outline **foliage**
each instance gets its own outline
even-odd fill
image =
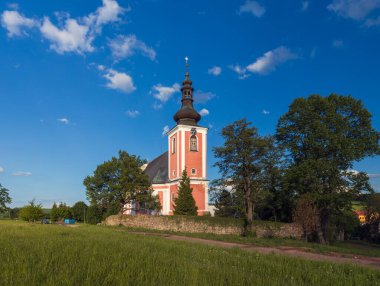
[[[172,241],[154,237],[144,236],[128,233],[119,228],[112,229],[94,226],[82,226],[74,229],[60,227],[53,225],[30,225],[18,222],[0,222],[0,244],[2,248],[2,260],[8,263],[0,263],[1,280],[4,285],[145,285],[282,285],[359,285],[377,285],[380,278],[379,272],[372,269],[347,265],[309,261],[284,256],[256,254],[236,249],[228,249],[190,243]],[[46,270],[46,264],[51,269],[60,269],[53,276]]]
[[[79,222],[84,222],[85,220],[86,212],[88,208],[88,206],[82,201],[78,201],[73,205],[71,209],[72,215],[75,220]]]
[[[306,193],[300,197],[297,201],[296,208],[294,214],[294,221],[301,225],[304,232],[305,240],[308,241],[311,237],[313,241],[314,240],[311,236],[317,232],[319,225],[319,212],[315,203],[315,202],[310,194]]]
[[[140,194],[152,188],[147,175],[143,172],[141,168],[146,162],[146,161],[137,156],[131,155],[124,151],[119,151],[119,155],[118,158],[114,157],[112,159],[101,164],[97,167],[92,176],[89,176],[84,179],[84,184],[87,190],[87,197],[92,205],[99,205],[104,213],[117,206],[118,211],[122,211],[123,207],[128,203],[136,201]]]
[[[290,105],[289,110],[278,122],[276,135],[279,142],[287,151],[292,162],[286,172],[285,187],[290,195],[297,196],[307,193],[312,193],[320,215],[319,219],[320,223],[319,239],[323,243],[328,241],[327,235],[329,222],[332,216],[341,214],[345,210],[351,209],[351,202],[362,192],[372,192],[367,174],[350,171],[354,162],[379,153],[379,143],[380,133],[373,129],[371,125],[371,115],[364,107],[361,101],[348,96],[340,96],[334,94],[324,98],[318,95],[297,99]]]
[[[12,201],[11,197],[9,195],[9,190],[5,188],[0,184],[0,213],[4,212],[8,209],[6,205],[11,203]]]
[[[366,219],[367,221],[367,226],[362,228],[364,238],[370,241],[376,242],[380,242],[380,194],[378,193],[373,193],[367,197],[366,205],[365,209],[367,213]]]
[[[90,224],[96,224],[101,222],[103,215],[101,207],[100,207],[97,205],[90,205],[87,210],[87,213],[86,222]]]
[[[234,122],[234,123],[223,128],[221,133],[224,139],[224,145],[213,149],[214,155],[218,160],[215,164],[223,178],[219,180],[221,190],[228,188],[238,197],[243,201],[243,210],[245,222],[244,227],[244,232],[246,235],[249,231],[253,220],[253,215],[256,203],[264,197],[270,183],[270,179],[266,177],[267,173],[265,172],[266,164],[268,160],[267,156],[272,142],[269,138],[263,138],[259,136],[256,128],[252,126],[246,119],[242,119]]]
[[[35,200],[33,200],[29,202],[29,205],[22,207],[19,212],[19,218],[22,220],[30,222],[35,222],[39,220],[44,217],[43,209],[41,204],[37,204],[36,205]]]
[[[242,212],[243,207],[240,201],[238,201],[239,198],[233,193],[225,189],[221,189],[223,190],[217,192],[216,196],[217,196],[215,204],[215,216],[218,217],[233,217],[237,218],[242,217],[243,213]]]
[[[178,197],[175,198],[174,203],[174,214],[177,215],[187,215],[196,216],[197,214],[197,207],[194,199],[192,193],[193,190],[190,185],[190,178],[188,177],[186,169],[184,169],[182,174],[182,178],[180,182],[180,184],[178,188]]]
[[[71,208],[64,203],[62,202],[57,206],[55,202],[54,203],[50,212],[50,219],[55,222],[56,221],[62,221],[67,218],[72,218],[72,215]]]

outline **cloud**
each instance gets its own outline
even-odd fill
[[[170,130],[169,126],[167,125],[163,127],[162,136],[165,136]]]
[[[98,65],[97,68],[99,71],[103,71],[107,68],[103,65]]]
[[[145,43],[137,39],[136,35],[130,35],[126,36],[120,35],[114,39],[110,40],[108,44],[112,52],[113,57],[118,60],[126,58],[132,55],[136,52],[140,53],[152,60],[155,60],[156,56],[156,52],[152,48],[148,47]]]
[[[153,91],[154,89],[153,95],[154,97],[163,103],[167,102],[173,94],[180,91],[180,85],[177,83],[176,83],[171,86],[164,86],[160,84],[153,86]]]
[[[282,64],[290,60],[296,59],[299,57],[293,53],[287,48],[283,46],[281,46],[273,50],[266,52],[263,56],[259,57],[256,61],[246,67],[246,70],[251,71],[249,72],[256,73],[262,75],[268,74],[276,69],[278,65]]]
[[[97,27],[107,24],[111,22],[116,22],[120,20],[120,15],[122,15],[125,11],[129,11],[131,9],[126,9],[120,6],[116,0],[103,0],[103,6],[99,7],[95,13],[94,15],[90,15],[89,18],[93,18],[92,19]]]
[[[380,0],[333,0],[332,3],[327,6],[327,9],[334,12],[340,16],[345,18],[349,18],[357,21],[362,20],[368,16],[371,12],[380,7]]]
[[[66,118],[62,118],[58,119],[58,121],[64,124],[68,125],[69,124],[69,120]]]
[[[343,45],[343,41],[341,40],[335,40],[332,42],[332,46],[336,48],[341,48]]]
[[[208,110],[204,108],[200,110],[199,113],[201,116],[206,116],[210,114],[209,110]]]
[[[201,90],[197,90],[194,94],[194,102],[197,104],[204,104],[209,101],[213,99],[216,95],[214,93],[210,92],[204,92]]]
[[[304,11],[308,10],[309,6],[310,3],[307,1],[303,1],[302,4],[301,10]]]
[[[155,102],[152,107],[154,108],[152,109],[158,110],[162,108],[163,106],[164,105],[156,102]]]
[[[215,66],[213,67],[208,70],[208,74],[210,74],[216,76],[220,75],[222,71],[222,68],[218,66]]]
[[[129,110],[125,113],[128,117],[133,118],[135,118],[141,113],[137,110]]]
[[[46,39],[50,41],[50,48],[55,51],[59,54],[63,54],[68,52],[72,52],[80,54],[83,54],[87,52],[91,52],[95,49],[92,45],[93,39],[94,41],[94,36],[91,35],[89,26],[81,24],[79,24],[77,20],[69,18],[70,19],[66,19],[64,26],[60,28],[56,26],[52,23],[48,17],[45,17],[42,25],[40,29],[42,36]]]
[[[5,171],[3,167],[0,166],[0,173],[3,173]]]
[[[270,113],[270,112],[264,109],[262,110],[262,114],[267,115],[271,114]]]
[[[1,20],[2,26],[6,29],[8,33],[7,32],[8,37],[23,36],[27,35],[26,31],[24,30],[29,29],[30,29],[36,26],[37,25],[37,21],[33,19],[28,18],[24,16],[17,11],[9,11],[7,10],[3,12],[1,16]]]
[[[126,93],[130,93],[137,89],[136,88],[130,75],[111,69],[108,69],[104,76],[108,81],[106,85],[108,88],[117,90]]]
[[[239,75],[238,79],[244,79],[249,77],[250,75],[247,73],[247,69],[246,68],[239,65],[230,65],[229,67],[236,73]]]
[[[258,18],[262,17],[264,14],[266,10],[265,7],[261,6],[258,2],[254,1],[247,0],[239,9],[238,14],[246,13],[250,13]]]
[[[27,171],[20,171],[12,173],[12,176],[31,176],[32,174],[31,172]]]

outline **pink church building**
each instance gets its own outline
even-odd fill
[[[201,119],[201,115],[193,108],[193,92],[192,81],[190,80],[188,71],[186,71],[185,80],[183,81],[181,90],[182,94],[182,106],[173,117],[176,124],[167,134],[168,138],[168,151],[153,160],[146,166],[145,171],[151,181],[154,191],[153,195],[158,195],[162,207],[161,214],[166,215],[173,215],[174,208],[173,203],[177,195],[179,183],[181,179],[183,170],[186,169],[191,182],[192,193],[198,208],[198,215],[202,215],[208,212],[208,185],[206,161],[207,155],[207,133],[208,129],[197,124]]]

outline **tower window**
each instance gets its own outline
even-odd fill
[[[173,138],[172,141],[172,153],[173,155],[176,151],[176,138]]]
[[[196,169],[194,168],[191,169],[191,174],[194,175],[196,175]]]
[[[190,138],[190,151],[198,151],[197,141],[197,137],[194,135],[193,134]]]

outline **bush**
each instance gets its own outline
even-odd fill
[[[96,224],[101,222],[102,218],[102,210],[99,206],[95,205],[92,205],[88,207],[87,212],[87,216],[86,221],[91,224]]]
[[[29,201],[29,205],[25,206],[19,210],[19,218],[22,220],[32,222],[38,221],[44,217],[43,209],[41,204],[36,204],[34,199],[30,203]]]

